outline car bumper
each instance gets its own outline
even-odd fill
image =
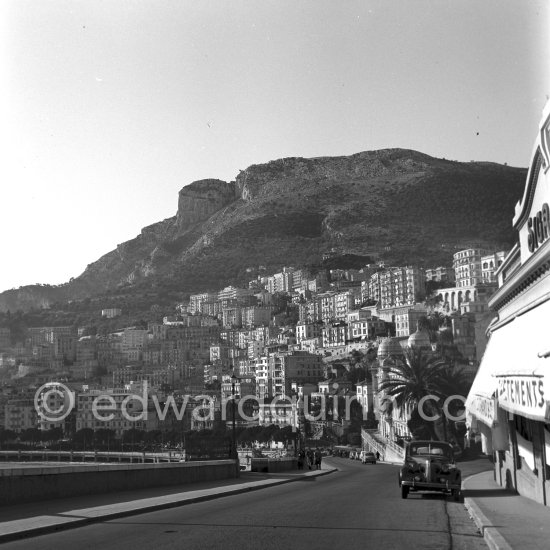
[[[402,485],[418,490],[448,491],[461,489],[461,483],[450,483],[452,482],[441,483],[427,482],[411,480],[402,480]]]

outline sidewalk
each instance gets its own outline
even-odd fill
[[[475,474],[463,480],[464,504],[480,530],[490,548],[502,550],[539,550],[550,547],[550,508],[529,499],[508,491],[494,481],[493,470]]]
[[[241,493],[301,480],[307,480],[334,472],[337,468],[325,467],[320,470],[283,472],[271,474],[244,472],[236,479],[181,485],[175,488],[165,487],[98,495],[90,495],[10,506],[0,507],[0,543],[46,533],[80,526],[97,521],[105,521],[135,514],[159,510]]]

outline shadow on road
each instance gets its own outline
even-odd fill
[[[505,489],[492,489],[467,489],[463,491],[465,497],[473,498],[488,497],[510,497],[517,496],[517,493],[512,492]]]

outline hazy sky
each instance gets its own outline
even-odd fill
[[[271,0],[64,0],[0,0],[1,109],[1,139],[0,290],[35,283],[61,284],[122,242],[136,236],[143,227],[176,214],[178,190],[193,181],[206,178],[234,179],[240,169],[286,156],[308,157],[342,155],[389,147],[411,148],[434,156],[460,160],[486,160],[527,167],[543,107],[550,93],[549,3],[544,0]]]

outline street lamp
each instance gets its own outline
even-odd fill
[[[231,457],[232,459],[236,460],[236,464],[238,465],[238,460],[238,456],[236,448],[235,425],[235,399],[236,395],[235,392],[236,386],[236,382],[237,378],[233,368],[231,378],[232,409],[232,434]],[[237,467],[237,473],[239,470],[238,466]]]

